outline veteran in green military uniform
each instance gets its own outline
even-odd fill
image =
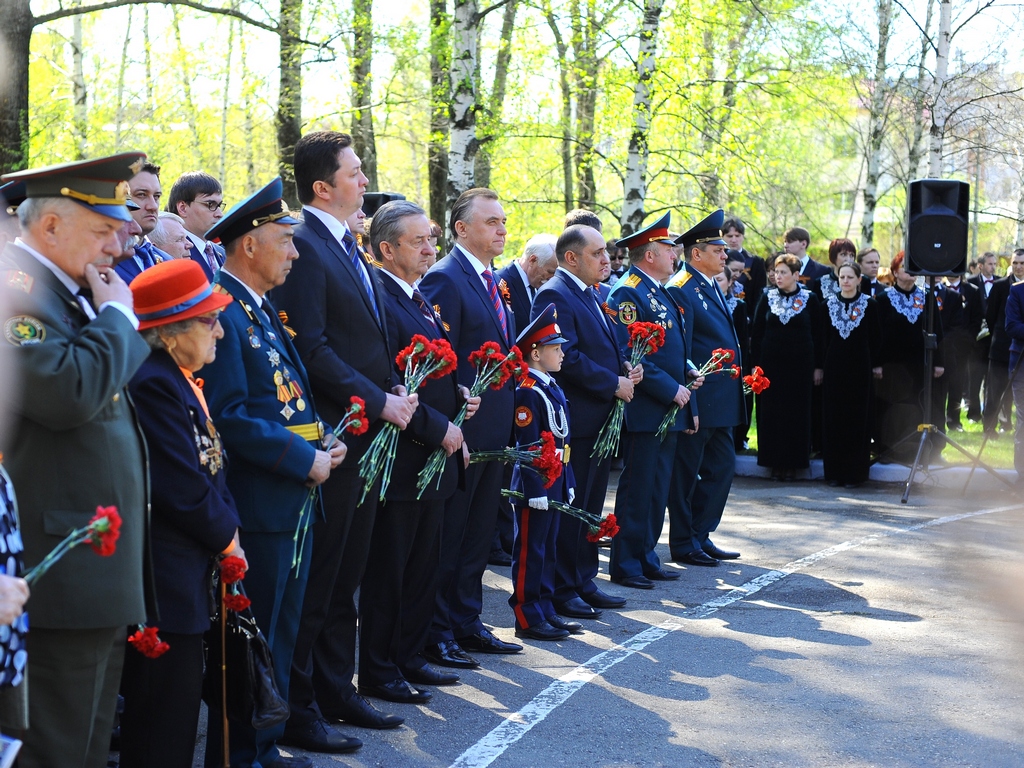
[[[18,496],[26,567],[35,566],[71,529],[86,525],[99,506],[116,505],[123,521],[114,555],[102,557],[84,545],[70,552],[33,586],[28,608],[32,622],[27,644],[30,673],[29,727],[19,759],[21,767],[105,766],[125,648],[126,627],[146,620],[147,598],[152,598],[145,559],[148,524],[146,449],[125,386],[150,352],[138,332],[131,291],[110,267],[121,248],[118,233],[129,216],[125,203],[128,180],[146,155],[135,153],[8,174],[3,181],[24,181],[27,198],[18,208],[21,236],[6,245],[0,264],[0,289],[4,294],[0,365],[15,367],[20,391],[7,406],[13,411],[13,425],[1,448]]]

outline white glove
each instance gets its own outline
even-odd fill
[[[546,497],[539,497],[528,499],[528,506],[533,509],[544,510],[548,510],[548,498]]]
[[[575,492],[574,488],[570,488],[568,491],[568,501],[570,505],[572,504],[576,495]]]

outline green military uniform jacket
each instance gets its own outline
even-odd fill
[[[155,609],[148,560],[148,471],[144,440],[125,386],[149,354],[149,348],[124,314],[109,306],[91,322],[68,288],[45,266],[18,245],[8,244],[0,260],[1,366],[15,372],[17,386],[8,408],[14,415],[0,447],[18,497],[26,569],[36,565],[72,529],[86,525],[99,506],[116,505],[123,521],[114,555],[102,557],[85,544],[75,548],[35,584],[27,606],[32,626],[53,629],[105,628],[145,622],[147,601]]]

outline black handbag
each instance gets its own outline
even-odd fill
[[[286,721],[290,715],[289,705],[281,695],[275,682],[273,662],[268,644],[257,625],[249,608],[242,612],[227,611],[227,624],[224,637],[225,678],[227,687],[227,713],[229,720],[251,724],[257,730],[270,728]],[[222,703],[221,668],[221,627],[218,619],[205,634],[206,654],[206,672],[203,685],[203,701],[219,709]]]

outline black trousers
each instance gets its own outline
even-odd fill
[[[556,561],[554,591],[555,602],[565,602],[575,597],[592,594],[598,587],[593,583],[599,571],[598,545],[585,539],[590,528],[575,517],[563,515],[559,521],[555,554]],[[606,496],[612,457],[601,460],[591,456],[597,437],[587,438],[573,438],[570,453],[570,462],[577,485],[573,505],[598,516],[602,514]]]
[[[695,434],[689,435],[680,433],[676,447],[668,500],[668,508],[670,523],[670,552],[675,559],[687,553],[699,552],[720,523],[730,491],[735,472],[735,452],[732,427],[701,427]]]
[[[994,430],[999,422],[1010,425],[1013,400],[1012,395],[1007,394],[1004,402],[1002,398],[1009,383],[1009,361],[988,360],[988,371],[985,383],[985,395],[983,419],[984,429],[989,430]]]
[[[404,677],[405,671],[419,669],[425,663],[419,652],[425,645],[433,614],[444,499],[418,501],[385,501],[378,510],[369,550],[369,559],[360,592],[359,604],[360,626],[359,679],[362,684],[382,684]]]
[[[169,650],[156,659],[148,659],[130,646],[126,650],[121,689],[125,699],[125,709],[121,721],[121,740],[120,765],[124,768],[192,768],[200,709],[204,659],[202,634],[178,634],[161,631],[159,637],[170,645]]]
[[[363,489],[356,462],[348,469],[336,468],[323,486],[325,519],[316,521],[312,530],[312,552],[308,584],[305,594],[292,665],[289,692],[292,725],[303,725],[321,717],[321,711],[329,711],[349,699],[355,692],[352,682],[356,667],[356,635],[358,614],[355,599],[366,565],[377,506],[377,487],[371,490],[363,504],[356,506]]]

